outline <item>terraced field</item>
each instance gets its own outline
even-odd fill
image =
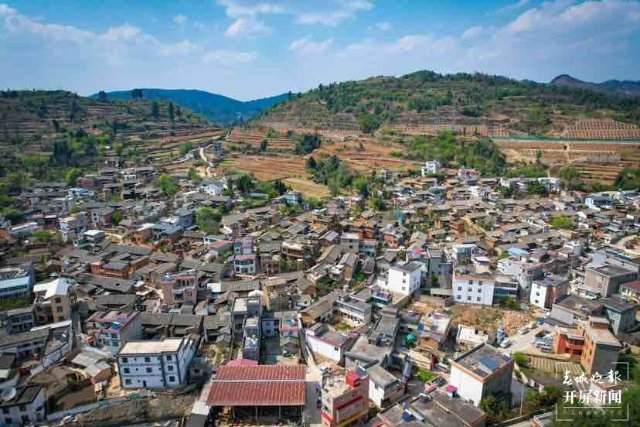
[[[507,157],[508,161],[513,162],[519,161],[532,162],[536,160],[538,153],[541,153],[541,161],[555,169],[570,165],[575,166],[581,173],[583,180],[587,182],[600,182],[604,184],[612,184],[620,171],[624,166],[640,167],[640,140],[579,140],[573,139],[551,140],[529,139],[510,139],[494,138],[494,141]]]
[[[315,156],[332,155],[336,155],[342,160],[348,162],[352,170],[362,173],[366,173],[374,171],[384,167],[391,170],[401,170],[418,169],[422,163],[399,158],[392,155],[392,153],[403,153],[407,150],[404,146],[393,143],[378,141],[368,138],[359,138],[348,140],[343,142],[331,141],[324,141],[319,149],[312,154]]]
[[[221,128],[212,126],[204,119],[182,108],[178,116],[169,117],[167,102],[157,102],[158,114],[152,114],[152,103],[148,101],[131,101],[103,102],[78,96],[72,93],[63,91],[20,91],[18,92],[2,92],[0,98],[0,152],[5,158],[27,156],[47,157],[52,150],[54,141],[65,139],[71,133],[83,132],[93,136],[110,135],[111,143],[120,142],[125,148],[124,155],[131,150],[136,152],[143,161],[159,166],[174,161],[178,156],[180,145],[188,141],[195,145],[205,144],[213,138],[218,138],[224,132]],[[107,150],[105,156],[116,155],[113,151]]]
[[[254,151],[260,151],[262,142],[267,140],[267,150],[279,152],[293,152],[295,148],[296,142],[291,138],[284,134],[270,135],[270,132],[262,128],[253,128],[235,127],[229,133],[225,140],[227,148],[234,147],[241,149],[245,147],[251,148]],[[271,133],[275,133],[272,129]]]
[[[244,172],[260,180],[265,181],[281,180],[295,189],[301,192],[307,197],[324,197],[330,195],[326,186],[313,182],[305,167],[306,157],[300,156],[276,156],[242,155],[234,154],[219,164],[215,171],[220,174],[230,170]]]

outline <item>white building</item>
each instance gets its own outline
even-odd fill
[[[454,272],[452,287],[454,299],[455,303],[473,304],[489,306],[493,304],[494,291],[495,287],[495,279],[491,274],[471,272],[465,269],[459,269]]]
[[[421,174],[423,177],[431,175],[434,175],[439,173],[441,167],[441,163],[439,161],[435,160],[433,161],[427,161],[424,166],[422,166],[421,170]]]
[[[34,385],[20,386],[14,390],[13,393],[3,396],[0,406],[2,407],[2,417],[0,417],[0,426],[11,426],[34,425],[39,424],[46,419],[45,397],[43,385]]]
[[[337,363],[341,363],[344,357],[344,353],[349,345],[353,340],[346,335],[335,331],[329,330],[325,324],[317,323],[310,328],[306,329],[305,333],[305,337],[308,348],[316,355],[320,355],[324,358],[329,359]]]
[[[410,295],[417,291],[420,287],[422,274],[423,264],[416,261],[411,262],[395,264],[389,268],[387,283],[384,286],[385,289],[391,292],[403,295]]]
[[[196,352],[197,341],[195,337],[187,336],[180,338],[167,338],[161,341],[128,341],[117,354],[118,369],[122,388],[176,388],[185,385],[187,381],[187,372]]]
[[[457,392],[462,399],[471,401],[476,407],[482,400],[491,395],[507,398],[510,392],[512,375],[514,367],[513,359],[487,344],[480,344],[451,362],[450,383],[457,388]]]

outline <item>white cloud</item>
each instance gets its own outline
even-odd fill
[[[204,54],[203,58],[204,62],[209,63],[216,63],[222,65],[242,64],[254,61],[258,56],[256,52],[240,52],[229,50],[213,50],[215,51],[210,51]]]
[[[351,44],[336,52],[337,58],[350,61],[336,61],[341,64],[349,64],[351,73],[358,71],[360,77],[379,74],[401,74],[418,69],[431,69],[442,72],[477,71],[506,75],[517,78],[547,80],[560,73],[567,73],[596,80],[617,77],[622,73],[629,78],[629,64],[640,66],[640,55],[632,50],[640,44],[640,2],[623,0],[591,0],[576,4],[573,0],[557,0],[543,3],[539,6],[529,8],[501,27],[474,25],[457,35],[441,36],[434,34],[411,34],[389,41],[367,39]]]
[[[375,6],[370,1],[364,0],[341,0],[337,2],[339,7],[335,10],[315,12],[305,12],[298,15],[295,22],[308,25],[317,25],[336,26],[345,20],[354,18],[358,12],[371,10]]]
[[[511,12],[522,9],[523,8],[528,5],[531,1],[532,0],[519,0],[516,2],[508,5],[498,10],[498,12]]]
[[[228,50],[207,51],[204,47],[186,39],[175,43],[165,43],[144,32],[140,28],[127,24],[112,27],[101,33],[85,30],[72,26],[64,26],[56,24],[39,22],[3,4],[0,4],[0,36],[5,42],[25,40],[34,48],[34,52],[42,49],[42,59],[52,61],[43,69],[56,68],[51,66],[63,60],[68,55],[76,55],[73,60],[69,58],[65,59],[70,63],[76,63],[80,59],[84,64],[93,61],[104,65],[116,67],[141,61],[150,64],[155,64],[167,57],[191,57],[193,62],[216,62],[220,64],[229,65],[249,62],[257,57],[256,53]],[[163,66],[169,68],[172,64],[168,63]],[[69,43],[73,44],[73,48],[69,48]]]
[[[317,42],[313,41],[309,35],[294,41],[290,45],[288,49],[302,55],[317,54],[325,52],[330,49],[333,42],[333,38],[328,38],[323,41]]]
[[[236,19],[227,29],[225,32],[225,36],[230,37],[235,37],[249,35],[262,35],[271,33],[272,29],[263,22],[250,17],[242,17]]]
[[[173,44],[166,44],[161,46],[159,50],[159,54],[163,56],[187,56],[201,51],[201,47],[198,45],[188,40],[184,40]]]
[[[385,32],[390,30],[394,27],[393,26],[391,23],[387,22],[377,22],[373,27],[373,29]]]
[[[179,28],[184,28],[188,21],[188,17],[184,15],[180,14],[173,16],[172,20],[175,25]]]
[[[227,16],[234,19],[231,25],[226,29],[225,34],[228,37],[236,37],[248,35],[263,35],[272,33],[272,28],[263,21],[258,18],[261,15],[284,13],[284,8],[278,4],[262,2],[258,3],[247,3],[236,0],[218,0],[218,4],[225,7],[225,12]]]

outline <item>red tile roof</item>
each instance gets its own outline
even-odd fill
[[[301,365],[293,366],[267,365],[247,366],[232,366],[226,365],[219,367],[208,397],[207,403],[212,406],[301,406],[305,404],[305,393],[306,389],[305,380],[306,367]]]

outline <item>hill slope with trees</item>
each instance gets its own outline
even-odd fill
[[[324,85],[303,94],[294,95],[291,100],[280,103],[262,113],[254,122],[264,126],[315,129],[353,129],[370,134],[380,129],[428,125],[488,126],[509,135],[557,136],[570,124],[583,117],[608,118],[636,124],[640,123],[640,98],[598,92],[594,90],[515,80],[499,76],[463,73],[444,75],[429,71],[420,71],[400,77],[374,77],[364,80]]]
[[[199,90],[142,88],[128,91],[101,92],[90,97],[96,99],[125,100],[130,100],[135,91],[141,91],[136,93],[141,95],[142,99],[170,101],[201,115],[213,123],[223,125],[229,125],[234,123],[246,121],[257,115],[263,110],[287,99],[289,94],[284,94],[245,102],[221,95]]]

